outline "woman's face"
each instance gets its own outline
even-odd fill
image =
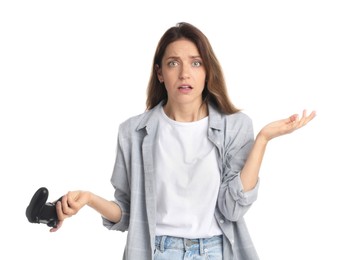
[[[196,45],[192,42],[186,39],[180,39],[168,45],[162,59],[161,68],[157,67],[157,75],[160,82],[164,82],[168,95],[168,104],[184,104],[200,105],[202,101],[202,93],[205,85],[206,71]]]

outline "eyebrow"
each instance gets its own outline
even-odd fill
[[[201,56],[199,55],[192,55],[188,57],[192,59],[200,58],[201,60]],[[167,60],[170,59],[178,59],[181,57],[177,56],[170,56],[166,58]]]

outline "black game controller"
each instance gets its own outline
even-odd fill
[[[61,201],[62,197],[58,200],[54,202],[46,202],[48,198],[49,193],[47,188],[43,187],[40,187],[35,193],[26,209],[26,216],[29,222],[32,223],[41,223],[46,224],[50,227],[54,227],[55,228],[57,227],[58,219],[56,210],[56,206],[55,206],[57,201]]]

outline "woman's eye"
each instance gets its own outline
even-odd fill
[[[171,61],[167,64],[171,67],[173,67],[178,65],[178,62],[176,61]]]
[[[199,61],[194,61],[192,64],[193,67],[199,67],[203,64]]]

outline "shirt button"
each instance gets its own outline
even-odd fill
[[[223,221],[225,220],[221,219],[218,221],[222,224],[225,222]]]
[[[230,241],[231,244],[234,244],[234,240],[232,238]]]

